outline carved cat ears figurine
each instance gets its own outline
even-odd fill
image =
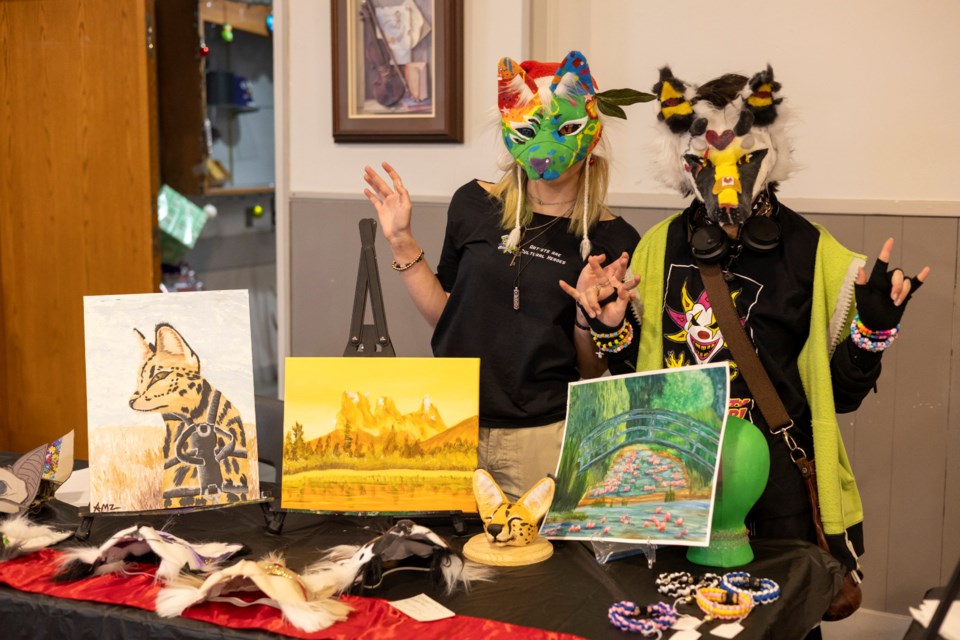
[[[483,469],[476,469],[473,478],[473,488],[487,541],[494,544],[508,546],[524,546],[530,544],[537,537],[538,523],[546,514],[553,500],[555,489],[555,480],[548,476],[539,481],[516,502],[511,503],[491,475]]]

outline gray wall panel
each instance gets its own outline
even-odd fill
[[[902,338],[885,356],[877,394],[870,394],[856,413],[840,416],[841,430],[856,472],[866,511],[865,532],[866,538],[864,607],[903,614],[920,600],[926,589],[946,581],[960,551],[960,401],[950,404],[951,395],[960,399],[960,304],[958,300],[960,229],[957,218],[825,215],[807,216],[828,228],[845,246],[868,255],[868,270],[884,241],[890,235],[897,239],[891,264],[904,267],[911,276],[927,263],[935,272],[907,310]],[[358,220],[376,215],[367,201],[294,198],[291,203],[291,278],[293,355],[341,356],[346,345],[359,259]],[[378,230],[377,250],[389,330],[399,356],[429,356],[430,330],[415,309],[389,266],[392,255]],[[414,228],[433,267],[441,249],[446,206],[436,204],[415,205]],[[618,207],[616,211],[642,232],[673,211]]]

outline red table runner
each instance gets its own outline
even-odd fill
[[[237,629],[259,629],[307,640],[326,639],[334,640],[406,638],[413,637],[423,640],[431,638],[456,638],[466,640],[491,640],[499,638],[525,638],[535,640],[582,640],[578,636],[548,631],[485,619],[459,615],[447,619],[425,623],[416,621],[392,607],[383,599],[344,595],[342,599],[354,608],[347,620],[317,632],[307,633],[285,622],[279,610],[265,605],[239,607],[219,602],[205,602],[184,611],[183,617]],[[18,590],[71,599],[123,605],[154,611],[156,595],[160,587],[154,578],[155,565],[138,565],[143,571],[132,575],[112,574],[93,577],[70,583],[53,582],[52,577],[58,569],[60,552],[47,549],[0,564],[0,581]]]

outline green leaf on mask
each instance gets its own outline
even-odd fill
[[[598,99],[615,104],[624,105],[630,105],[639,102],[648,102],[657,98],[654,94],[643,92],[627,88],[621,89],[612,89],[596,94]]]
[[[601,99],[597,99],[597,104],[599,111],[606,116],[626,119],[626,113],[622,108],[613,103],[607,102]]]
[[[627,88],[621,89],[612,89],[596,94],[597,104],[599,111],[605,115],[622,119],[626,119],[626,112],[618,105],[631,105],[640,102],[648,102],[653,100],[657,97],[651,93],[642,92]]]

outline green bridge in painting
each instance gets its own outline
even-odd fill
[[[702,468],[702,473],[708,477],[712,475],[719,449],[719,434],[707,424],[683,414],[663,409],[633,409],[605,420],[594,428],[581,442],[579,448],[579,466],[578,475],[583,473],[591,466],[621,448],[632,445],[659,445],[670,448],[685,456],[689,463]]]

